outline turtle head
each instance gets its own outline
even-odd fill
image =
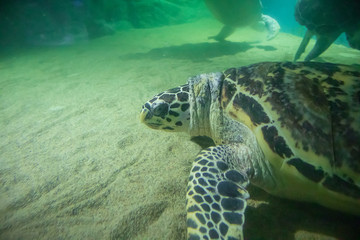
[[[189,89],[188,84],[179,87],[173,88],[156,95],[150,100],[143,105],[140,115],[140,120],[144,123],[151,128],[174,132],[178,132],[182,131],[185,132],[189,131],[190,117]]]

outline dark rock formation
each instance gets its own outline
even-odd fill
[[[0,5],[0,44],[4,45],[16,43],[36,45],[64,45],[102,36],[111,34],[118,30],[122,30],[132,28],[148,28],[189,22],[208,14],[202,0],[185,1],[183,0],[66,0],[62,1],[52,0],[28,0],[24,1],[18,0],[3,0]]]

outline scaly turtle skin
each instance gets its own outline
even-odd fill
[[[315,45],[308,55],[306,56],[305,61],[309,61],[317,57],[330,47],[331,44],[339,37],[341,33],[345,32],[348,41],[351,47],[360,50],[360,0],[298,0],[295,9],[295,17],[298,22],[306,27],[307,31],[295,55],[294,61],[298,60],[304,51],[312,36],[316,35],[317,40]]]
[[[243,239],[242,231],[245,218],[246,199],[250,196],[246,189],[249,182],[276,196],[303,201],[318,203],[329,208],[360,216],[360,69],[351,66],[309,62],[301,63],[264,62],[244,67],[227,69],[224,73],[203,74],[189,78],[188,84],[160,93],[143,105],[140,118],[143,123],[152,128],[173,132],[180,131],[188,132],[195,139],[213,139],[205,144],[210,146],[199,153],[192,166],[187,191],[187,222],[189,239]]]
[[[247,26],[251,25],[257,28],[259,23],[265,26],[268,32],[267,40],[273,39],[277,35],[280,30],[280,26],[276,20],[267,15],[263,15],[261,12],[262,8],[261,2],[258,0],[205,0],[206,5],[216,19],[221,22],[225,25],[219,33],[215,36],[209,37],[210,39],[214,39],[218,41],[223,41],[234,32],[236,28]]]

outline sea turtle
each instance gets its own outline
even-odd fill
[[[267,15],[263,15],[261,11],[262,9],[262,5],[260,0],[204,0],[207,6],[216,19],[225,25],[221,30],[216,36],[209,37],[210,39],[214,39],[218,41],[222,41],[229,36],[234,32],[236,28],[252,25],[251,26],[258,28],[259,24],[264,25],[268,31],[267,39],[269,40],[275,37],[278,33],[280,29],[280,26],[276,20],[271,17]]]
[[[299,59],[309,42],[312,36],[316,35],[317,40],[315,45],[308,55],[306,56],[305,61],[309,61],[317,57],[330,47],[331,44],[344,32],[351,47],[360,50],[360,0],[298,0],[295,9],[295,18],[300,24],[306,26],[307,30],[299,47],[295,55],[294,61]]]
[[[190,77],[187,84],[165,91],[157,95],[143,105],[140,116],[141,121],[151,128],[173,132],[188,132],[192,138],[199,142],[203,139],[204,148],[196,157],[190,173],[187,192],[187,215],[188,239],[243,239],[242,231],[245,218],[244,213],[249,195],[246,189],[249,182],[276,196],[303,201],[318,203],[329,208],[360,216],[360,69],[351,66],[309,62],[298,63],[284,62],[265,62],[238,68],[231,68],[223,72],[204,74]]]

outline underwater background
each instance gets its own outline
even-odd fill
[[[207,38],[219,32],[222,26],[211,14],[202,0],[63,0],[3,0],[0,5],[0,239],[185,239],[186,233],[185,197],[188,175],[193,159],[201,149],[183,133],[174,134],[154,131],[139,123],[139,114],[142,104],[159,92],[186,83],[188,77],[202,73],[214,72],[264,61],[292,61],[306,29],[294,20],[295,0],[263,0],[263,12],[278,20],[282,30],[276,38],[266,42],[266,33],[256,31],[248,27],[240,28],[222,44]],[[356,239],[360,236],[359,219],[328,210],[313,204],[300,203],[276,198],[255,187],[250,187],[251,198],[248,202],[244,232],[247,239]],[[348,47],[345,37],[341,37],[315,61],[348,64],[360,64],[360,51]],[[315,45],[312,39],[307,52]]]

